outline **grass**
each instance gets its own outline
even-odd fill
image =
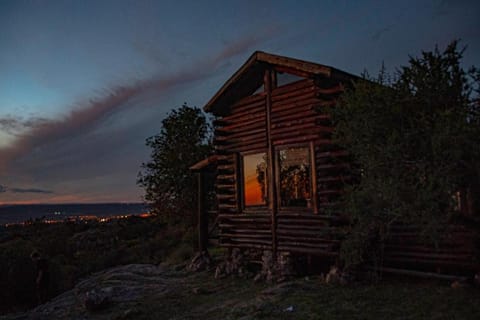
[[[300,278],[279,285],[255,284],[251,279],[229,278],[216,281],[211,273],[202,272],[178,278],[178,289],[166,295],[153,295],[135,306],[135,310],[128,319],[389,319],[480,319],[480,290],[473,288],[452,289],[447,284],[429,283],[416,283],[411,279],[407,282],[390,281],[374,285],[356,284],[345,286],[336,286],[323,284],[319,278],[314,277],[307,280]]]

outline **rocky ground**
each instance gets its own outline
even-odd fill
[[[0,319],[16,320],[31,319],[386,319],[480,319],[480,290],[473,288],[452,288],[447,284],[391,282],[374,285],[356,284],[342,285],[327,285],[318,277],[303,277],[277,284],[256,283],[250,278],[229,277],[221,279],[214,279],[213,271],[189,272],[183,266],[167,267],[143,264],[131,264],[110,269],[97,273],[77,284],[75,288],[26,313],[2,316]]]

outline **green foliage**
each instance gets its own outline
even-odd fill
[[[361,261],[371,239],[384,240],[392,223],[399,221],[420,226],[424,240],[437,241],[448,222],[458,213],[458,205],[454,197],[457,192],[468,190],[478,195],[480,171],[480,104],[472,98],[478,96],[480,81],[480,72],[473,67],[467,71],[461,68],[462,51],[455,40],[442,53],[437,48],[432,52],[423,52],[421,58],[410,58],[409,65],[400,69],[393,80],[385,81],[388,77],[383,69],[377,79],[367,79],[357,82],[342,98],[339,106],[332,109],[332,117],[336,127],[335,140],[352,154],[356,165],[354,170],[359,182],[350,187],[344,200],[344,210],[354,217],[353,234],[345,244],[342,253],[345,259],[351,263]],[[361,244],[352,244],[357,240]]]
[[[208,120],[199,108],[184,105],[177,110],[173,110],[162,122],[162,128],[160,133],[146,140],[146,144],[152,149],[150,161],[142,165],[142,170],[139,174],[137,183],[145,189],[145,199],[156,213],[165,216],[176,216],[185,217],[194,210],[196,203],[196,182],[189,167],[208,156],[212,150],[211,141],[211,132]]]

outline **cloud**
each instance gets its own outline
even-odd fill
[[[5,172],[8,166],[16,159],[27,157],[34,151],[39,150],[46,145],[63,140],[67,140],[80,134],[91,130],[100,121],[128,106],[127,101],[147,91],[153,90],[158,93],[166,92],[176,86],[183,85],[211,76],[226,60],[253,48],[271,35],[273,30],[268,30],[263,33],[246,36],[229,44],[221,51],[217,55],[211,56],[197,62],[192,66],[169,76],[157,76],[149,79],[137,81],[128,85],[119,86],[106,90],[107,94],[103,97],[92,100],[78,107],[62,118],[54,120],[38,119],[30,119],[26,121],[22,119],[9,118],[3,119],[0,125],[3,130],[17,130],[21,128],[26,128],[24,132],[19,133],[11,145],[0,149],[0,173]]]
[[[36,193],[49,194],[53,194],[54,192],[50,190],[41,189],[35,188],[8,188],[8,187],[4,185],[0,185],[0,193],[4,193],[8,192],[13,193]]]
[[[24,118],[20,117],[16,117],[9,115],[3,118],[0,118],[0,131],[3,131],[9,134],[17,134],[20,132],[31,129],[37,127],[43,123],[49,122],[46,118],[34,117],[25,120]]]
[[[50,190],[39,189],[35,188],[11,188],[7,191],[14,193],[34,193],[49,194],[53,194],[54,192]]]

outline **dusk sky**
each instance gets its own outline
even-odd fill
[[[13,1],[0,0],[0,203],[132,202],[141,201],[142,189],[136,186],[136,179],[141,163],[147,161],[150,151],[145,145],[145,139],[159,132],[161,121],[170,110],[186,103],[201,108],[256,49],[324,64],[358,75],[366,69],[376,75],[383,61],[389,71],[407,63],[409,55],[418,56],[422,50],[432,50],[437,43],[441,50],[455,38],[468,47],[464,57],[465,66],[480,65],[480,1],[444,0],[440,1],[213,1]]]

